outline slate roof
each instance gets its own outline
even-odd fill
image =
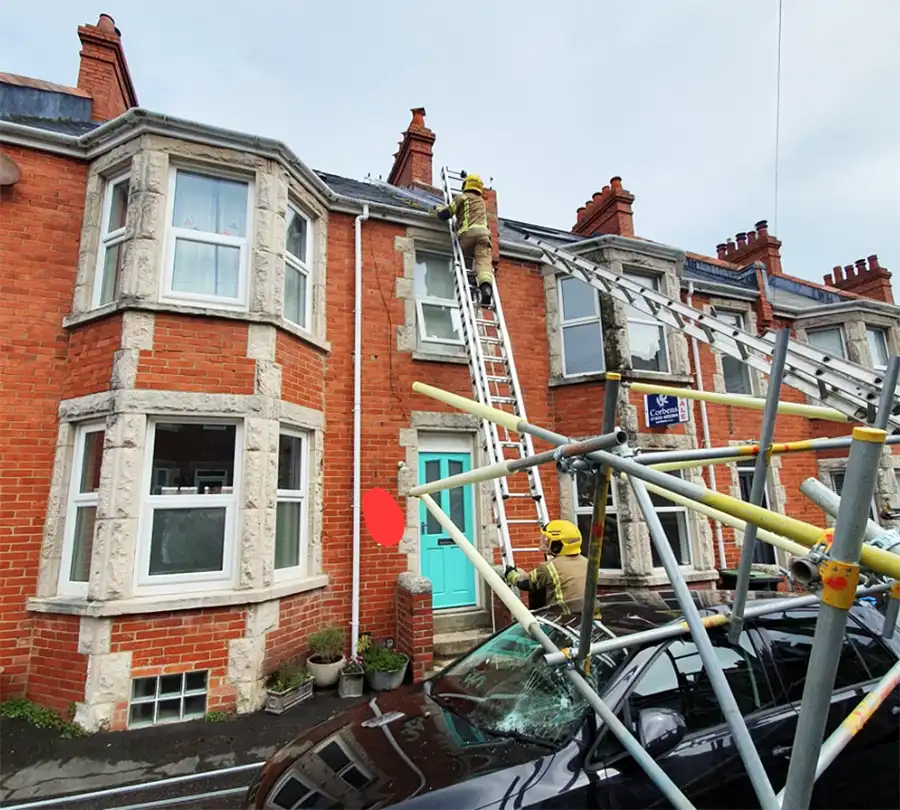
[[[100,125],[96,122],[89,122],[66,119],[52,119],[13,115],[0,115],[0,120],[7,121],[38,129],[42,129],[67,135],[79,136],[88,133]]]

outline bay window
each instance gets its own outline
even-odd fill
[[[111,179],[107,182],[102,207],[100,240],[97,264],[93,289],[93,307],[99,307],[115,300],[118,296],[124,250],[125,230],[129,191],[129,176],[125,174]]]
[[[725,391],[729,393],[747,395],[752,394],[751,383],[749,368],[741,359],[722,353],[720,356],[722,365]],[[744,314],[736,312],[717,311],[716,315],[718,319],[732,325],[737,330],[745,331]],[[732,337],[721,336],[717,339],[732,349],[737,349],[737,344]]]
[[[846,359],[846,352],[843,334],[843,330],[839,327],[832,327],[828,328],[811,330],[807,330],[807,342],[812,346],[825,352],[841,359]]]
[[[286,319],[305,329],[309,329],[311,304],[310,287],[310,220],[290,205],[287,209],[285,243],[285,274],[284,315]]]
[[[63,543],[62,563],[60,569],[60,592],[69,595],[86,595],[89,581],[99,493],[100,476],[105,435],[105,423],[81,426],[76,434]]]
[[[615,493],[615,479],[609,483],[600,565],[601,569],[621,571],[623,567],[619,537],[617,507]],[[593,511],[594,475],[586,472],[578,472],[575,476],[575,505],[576,521],[583,538],[582,554],[587,557],[589,550],[589,541]]]
[[[276,577],[304,576],[307,569],[307,522],[308,441],[307,434],[283,430],[279,438],[275,563]]]
[[[872,327],[867,327],[867,341],[871,363],[873,370],[882,370],[886,368],[889,359],[889,355],[886,330],[882,328]]]
[[[170,184],[170,211],[165,280],[165,297],[240,308],[245,304],[249,249],[248,244],[251,204],[250,186],[248,182],[172,168]]]
[[[441,255],[417,251],[415,271],[415,297],[420,341],[441,344],[462,345],[461,322],[455,292],[454,268],[450,259]]]
[[[749,460],[737,462],[737,468],[740,498],[744,501],[749,503],[752,490],[752,485],[755,469],[755,459]],[[753,562],[760,564],[776,564],[775,547],[758,539],[754,549]],[[763,491],[762,507],[770,510],[770,503],[766,486]],[[744,536],[737,532],[735,536]]]
[[[599,294],[596,289],[582,280],[570,277],[561,277],[558,282],[562,348],[563,372],[566,377],[592,373],[602,373],[605,369],[605,360]]]
[[[148,467],[145,478],[138,574],[138,584],[145,586],[194,584],[198,588],[221,587],[232,578],[237,504],[234,482],[240,470],[240,427],[233,423],[222,423],[211,421],[159,421],[151,422],[147,449]]]
[[[839,498],[842,494],[845,481],[846,473],[845,469],[835,470],[830,473],[830,485],[832,489]],[[869,519],[879,524],[879,518],[878,509],[873,496],[869,511]]]
[[[632,369],[638,370],[664,372],[669,372],[669,361],[664,328],[656,319],[647,305],[639,299],[632,305],[626,305]],[[625,270],[624,276],[650,290],[659,291],[660,285],[660,276],[650,275]]]
[[[651,492],[650,497],[664,530],[669,543],[680,566],[688,566],[692,564],[690,534],[688,526],[687,509]],[[651,554],[654,567],[659,568],[663,566],[651,539]],[[681,473],[676,471],[668,473],[679,479],[683,477]]]

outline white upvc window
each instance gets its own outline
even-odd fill
[[[599,293],[596,289],[582,280],[570,277],[560,277],[558,283],[563,369],[564,376],[571,377],[594,373],[601,373],[605,371],[605,359]]]
[[[162,297],[234,309],[245,308],[250,249],[248,239],[251,228],[252,206],[251,182],[182,169],[173,168],[171,172],[168,217],[169,224]]]
[[[151,420],[148,431],[139,549],[136,576],[138,588],[175,591],[227,588],[233,580],[238,496],[236,483],[241,475],[241,424],[210,419],[166,419]]]
[[[846,469],[836,470],[830,472],[830,484],[833,491],[840,497],[842,493],[846,475]],[[874,496],[870,506],[870,513],[869,518],[876,523],[880,523],[879,518],[878,510]]]
[[[867,327],[867,342],[869,351],[870,359],[873,369],[878,370],[882,370],[886,368],[889,357],[887,334],[885,329],[876,327]]]
[[[603,541],[601,551],[600,568],[608,572],[621,572],[623,568],[620,541],[617,505],[615,493],[615,480],[611,480],[608,491]],[[588,552],[593,513],[594,475],[584,472],[577,472],[573,480],[576,522],[582,534],[583,541],[582,554],[586,556]]]
[[[105,430],[105,422],[82,425],[76,434],[70,482],[59,577],[59,592],[64,595],[86,596],[90,577],[92,551],[95,531]]]
[[[693,562],[691,544],[691,540],[686,508],[678,505],[658,495],[650,493],[651,499],[671,547],[680,566],[691,566]],[[651,539],[651,553],[654,568],[661,568],[662,564]],[[679,470],[667,473],[679,479],[684,478]]]
[[[307,571],[308,549],[308,487],[309,441],[307,433],[282,429],[279,440],[275,557],[274,566],[277,580],[306,576]]]
[[[653,315],[648,306],[639,298],[634,305],[626,305],[632,369],[638,370],[664,372],[669,372],[669,361],[666,340],[665,329]],[[660,276],[652,275],[626,270],[624,276],[653,291],[660,291]]]
[[[124,251],[125,230],[130,183],[128,173],[113,178],[107,181],[103,200],[99,248],[93,290],[93,307],[96,308],[112,302],[118,297]]]
[[[285,271],[284,318],[304,329],[309,329],[311,320],[311,305],[312,297],[310,293],[312,256],[311,255],[311,236],[312,227],[310,219],[293,206],[289,204],[286,217],[285,240]]]
[[[460,316],[455,293],[455,282],[453,264],[449,257],[417,250],[415,273],[415,296],[420,340],[424,342],[451,345],[462,345],[462,333]]]
[[[727,393],[748,395],[752,394],[751,380],[749,368],[743,361],[735,357],[722,353],[720,355],[723,372],[724,386]],[[727,323],[742,331],[746,331],[744,313],[716,310],[717,319]],[[737,349],[737,342],[731,337],[720,336],[720,340],[733,349]]]
[[[807,330],[807,342],[812,346],[822,351],[839,358],[846,359],[846,350],[842,327],[830,327],[821,329]]]

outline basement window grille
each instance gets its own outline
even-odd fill
[[[129,708],[129,727],[149,726],[204,717],[206,713],[208,686],[208,670],[138,678],[132,679],[132,693]]]

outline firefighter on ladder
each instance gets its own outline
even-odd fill
[[[506,580],[509,585],[526,591],[546,594],[546,605],[560,605],[566,613],[570,604],[583,601],[588,562],[586,557],[581,555],[582,535],[577,526],[566,520],[552,520],[541,531],[548,542],[548,548],[551,558],[537,567],[529,574],[511,566],[506,569]]]
[[[462,252],[468,261],[474,255],[474,267],[475,283],[480,294],[480,304],[485,307],[491,306],[494,275],[492,263],[492,251],[491,234],[488,224],[487,211],[483,195],[484,185],[480,175],[470,174],[464,178],[462,194],[457,195],[449,205],[438,206],[434,211],[439,218],[446,221],[455,215],[457,222],[457,236]]]

